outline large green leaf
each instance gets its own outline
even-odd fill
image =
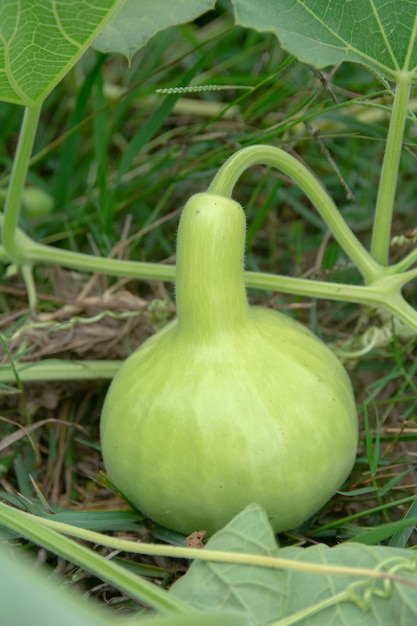
[[[122,4],[120,0],[31,0],[1,0],[0,5],[0,100],[28,106],[32,106],[41,102],[75,63],[91,43],[101,29],[114,15]]]
[[[325,545],[317,545],[309,548],[291,547],[278,550],[266,514],[256,505],[251,505],[209,540],[205,549],[279,557],[292,563],[305,564],[305,569],[275,569],[261,566],[204,561],[195,561],[183,578],[172,587],[171,593],[197,609],[209,611],[218,608],[244,613],[258,626],[279,622],[312,626],[358,626],[362,624],[369,626],[414,626],[417,622],[417,554],[411,550],[349,543],[330,548]],[[313,572],[307,569],[312,565],[317,569],[336,565],[339,569],[338,575],[331,571]],[[376,575],[382,571],[391,576],[382,578]],[[360,573],[367,569],[366,575]]]
[[[228,609],[248,615],[254,624],[268,624],[285,612],[286,594],[285,573],[277,569],[261,568],[254,565],[243,566],[238,564],[195,561],[185,576],[173,585],[171,593],[200,610]],[[257,505],[250,505],[224,528],[213,536],[207,544],[207,549],[270,556],[278,556],[278,548],[265,512]]]
[[[158,32],[170,26],[181,24],[192,20],[214,8],[217,0],[126,0],[125,5],[116,17],[98,36],[94,42],[93,46],[103,52],[119,52],[123,54],[130,60],[139,48],[144,46],[150,38]]]
[[[390,79],[398,81],[403,72],[410,73],[415,81],[417,66],[417,0],[255,0],[232,0],[235,10],[236,22],[244,26],[276,34],[283,46],[300,60],[320,68],[346,61],[357,62]]]

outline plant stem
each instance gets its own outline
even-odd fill
[[[406,278],[402,275],[395,276],[392,268],[380,267],[382,276],[371,285],[361,286],[312,280],[257,272],[245,272],[245,283],[248,288],[263,289],[303,296],[355,303],[384,308],[393,313],[417,331],[417,314],[403,298],[401,303],[397,300],[393,308],[392,293],[398,293],[403,285],[414,278],[414,270],[409,271]],[[133,277],[137,279],[152,280],[175,281],[176,267],[153,263],[128,261],[98,257],[91,255],[57,249],[34,242],[18,228],[16,235],[26,263],[47,262],[83,271],[105,273],[111,275]]]
[[[19,229],[17,229],[17,236],[25,261],[32,264],[36,262],[49,263],[87,272],[95,272],[118,276],[124,276],[147,280],[161,280],[171,282],[175,280],[176,270],[175,266],[154,263],[130,261],[106,258],[54,248],[35,242]],[[264,289],[299,295],[374,305],[372,288],[339,283],[324,282],[257,272],[245,272],[245,283],[248,288]],[[2,223],[2,217],[0,213],[0,226]],[[2,251],[0,246],[0,255]]]
[[[56,533],[61,533],[99,545],[134,554],[139,554],[201,560],[209,562],[230,563],[238,563],[242,564],[327,575],[335,575],[378,578],[391,580],[415,587],[415,583],[384,570],[365,568],[358,566],[350,566],[308,562],[300,560],[283,558],[275,556],[218,550],[211,550],[209,546],[204,549],[178,546],[154,544],[113,537],[94,531],[53,520],[53,516],[45,517],[39,517],[29,513],[18,511],[8,505],[0,503],[0,519],[6,527],[15,528],[15,519],[17,514],[20,521],[19,528],[29,528],[32,520],[38,525],[52,530]],[[8,509],[14,514],[9,517],[12,524],[8,523],[7,515],[2,516],[2,510],[6,511]]]
[[[18,264],[22,259],[22,252],[21,248],[16,241],[16,232],[19,218],[22,194],[26,179],[29,161],[32,151],[38,124],[41,108],[41,104],[25,109],[23,120],[16,151],[6,200],[2,230],[2,243],[10,259]]]
[[[291,626],[298,623],[303,622],[308,618],[326,609],[349,599],[346,589],[324,600],[318,602],[296,612],[284,618],[281,618],[277,621],[270,624],[269,626]]]
[[[207,191],[230,197],[238,179],[246,169],[256,164],[265,164],[279,169],[294,180],[310,200],[331,230],[334,236],[341,246],[353,261],[361,273],[366,283],[370,283],[381,275],[381,268],[361,244],[342,217],[330,196],[320,182],[306,166],[293,156],[275,146],[254,145],[242,149],[235,153],[223,164],[210,185]]]
[[[283,293],[305,296],[315,298],[319,298],[363,304],[373,306],[379,305],[380,295],[380,290],[376,289],[372,286],[360,286],[341,283],[326,282],[272,274],[253,272],[245,272],[246,284],[250,288],[263,289]]]
[[[32,264],[23,263],[21,267],[22,274],[25,284],[26,288],[29,307],[31,311],[35,311],[37,304],[37,296],[35,283],[33,275],[33,268]]]
[[[405,284],[417,278],[417,268],[413,268],[413,269],[397,273],[391,272],[387,273],[385,280],[390,282],[392,285],[396,284],[400,290]],[[392,270],[392,266],[387,269]]]
[[[246,284],[254,287],[287,293],[306,295],[315,298],[321,298],[367,305],[375,308],[380,307],[397,317],[417,332],[417,311],[401,296],[401,286],[406,282],[414,277],[414,272],[410,271],[405,279],[403,275],[394,276],[386,275],[374,284],[366,286],[359,286],[344,284],[328,283],[321,281],[312,281],[304,279],[250,272],[246,273]]]
[[[404,323],[414,330],[417,335],[417,312],[403,297],[401,293],[397,292],[388,294],[384,297],[388,300],[384,304],[384,298],[383,296],[380,306],[388,311],[393,315],[398,318]]]
[[[388,265],[392,218],[399,170],[403,139],[410,93],[410,77],[401,75],[398,79],[397,87],[395,92],[390,122],[388,132],[377,198],[372,236],[371,251],[372,257],[381,265]]]
[[[417,248],[413,249],[408,255],[398,262],[390,266],[390,270],[394,273],[399,273],[405,271],[415,263],[417,262]]]
[[[26,247],[24,256],[25,260],[33,263],[37,262],[50,263],[86,272],[95,272],[117,276],[125,276],[150,280],[156,280],[173,281],[175,278],[175,267],[156,263],[128,261],[107,258],[65,250],[58,249],[31,241],[31,244]]]
[[[104,361],[96,360],[72,361],[68,361],[57,359],[47,359],[42,361],[14,363],[15,369],[15,373],[10,366],[4,366],[0,367],[0,383],[12,383],[16,381],[16,375],[22,383],[33,382],[67,380],[111,380],[123,362],[114,360]]]

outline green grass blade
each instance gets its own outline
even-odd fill
[[[389,545],[395,547],[406,547],[409,540],[414,530],[415,526],[415,521],[417,517],[417,497],[408,510],[405,516],[403,521],[408,521],[408,526],[392,535]]]
[[[122,3],[117,0],[94,0],[87,3],[82,0],[73,0],[69,2],[43,2],[33,0],[29,2],[2,2],[0,8],[0,38],[2,42],[0,49],[0,99],[22,105],[33,106],[42,102],[54,87],[66,74],[89,46],[97,35],[119,9]]]
[[[176,94],[165,97],[159,107],[155,109],[146,122],[141,126],[132,139],[121,160],[118,171],[116,185],[117,186],[120,182],[123,176],[129,169],[133,159],[139,154],[143,147],[153,136],[159,129],[179,98],[181,94]],[[196,74],[202,63],[201,58],[185,75],[181,82],[183,86],[187,85]]]
[[[143,603],[162,613],[169,614],[177,612],[189,613],[190,609],[187,604],[169,595],[155,585],[133,574],[124,568],[70,539],[44,526],[35,519],[29,518],[22,512],[0,503],[0,524],[20,534],[24,537],[38,544],[84,569],[122,590],[138,602]]]

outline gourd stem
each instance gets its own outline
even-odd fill
[[[193,333],[194,338],[203,342],[212,339],[214,333],[227,332],[242,325],[249,314],[249,309],[245,290],[243,261],[246,223],[244,212],[237,202],[219,195],[207,193],[193,195],[185,206],[180,221],[177,246],[176,285],[176,296],[179,332],[183,329],[188,333]]]
[[[383,268],[371,256],[358,240],[340,214],[328,193],[311,171],[297,159],[283,150],[273,146],[254,145],[242,149],[231,156],[222,166],[212,181],[208,191],[230,197],[238,179],[246,169],[256,164],[265,164],[281,170],[295,181],[315,207],[329,227],[341,246],[354,262],[368,285],[383,274]]]

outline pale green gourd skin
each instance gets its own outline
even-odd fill
[[[103,410],[101,426],[102,451],[106,469],[111,479],[135,507],[162,525],[185,534],[204,529],[211,535],[249,504],[255,501],[265,509],[276,532],[295,528],[323,506],[349,475],[355,459],[357,446],[357,415],[350,381],[342,365],[329,349],[308,330],[287,316],[270,310],[248,306],[243,284],[243,243],[238,246],[238,261],[229,268],[222,257],[230,253],[229,229],[239,231],[236,241],[244,237],[236,212],[242,212],[238,204],[221,196],[213,210],[213,197],[202,193],[191,199],[184,210],[177,250],[177,295],[178,319],[151,338],[124,363],[111,384]],[[202,246],[210,240],[212,213],[216,214],[216,206],[222,212],[232,210],[230,225],[221,225],[226,234],[223,248],[203,252],[211,266],[217,258],[218,267],[211,272],[207,286],[197,280]],[[200,214],[203,199],[207,205],[203,212],[203,228],[194,230],[195,217]],[[206,305],[196,313],[195,308],[202,297]],[[194,242],[187,251],[191,225]],[[225,289],[231,282],[237,284],[223,296]],[[209,284],[214,278],[218,289]]]

